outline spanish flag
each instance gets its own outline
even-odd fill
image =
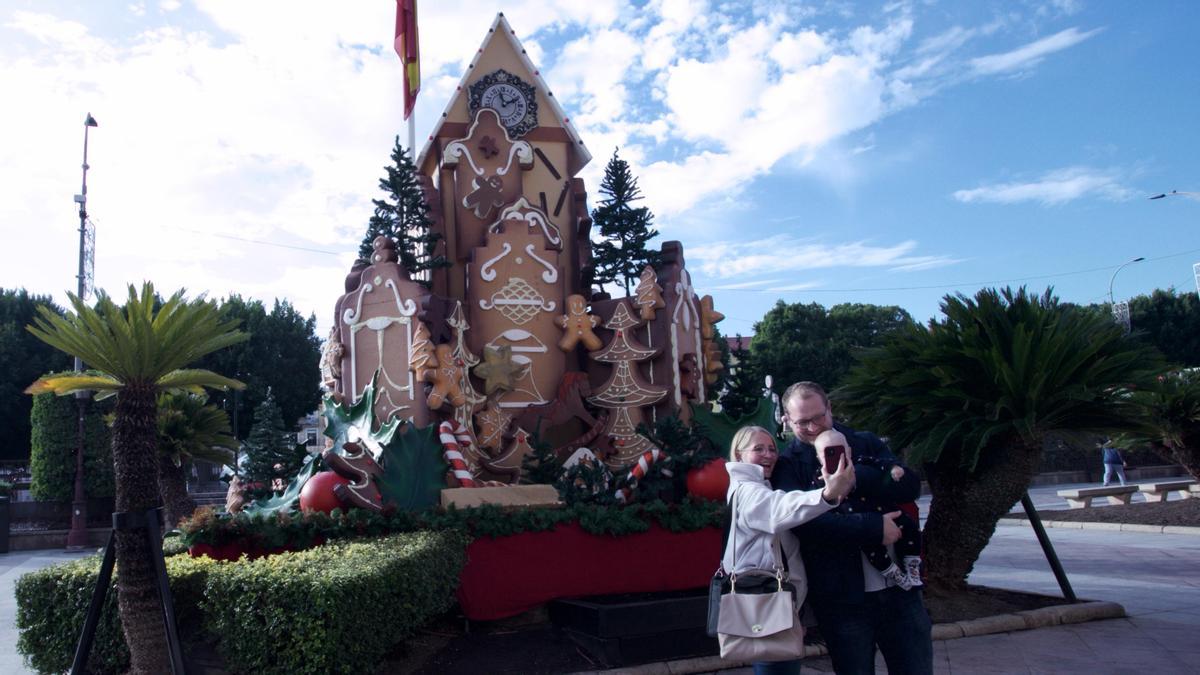
[[[417,21],[417,0],[397,0],[394,47],[404,66],[404,119],[408,119],[412,113],[417,95],[420,89],[420,72]]]

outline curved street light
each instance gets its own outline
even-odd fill
[[[1109,290],[1110,305],[1114,305],[1113,292],[1113,283],[1118,273],[1125,267],[1131,264],[1143,261],[1146,259],[1139,256],[1124,263],[1117,268],[1110,279]]]

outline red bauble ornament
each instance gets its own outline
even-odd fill
[[[341,484],[348,484],[352,481],[332,471],[322,471],[314,475],[306,482],[301,491],[299,500],[301,511],[318,511],[329,513],[336,507],[346,511],[346,506],[337,498],[333,491],[335,486]]]
[[[725,468],[726,458],[716,458],[704,465],[688,472],[686,482],[688,493],[697,497],[713,501],[724,501],[730,482],[729,475]]]

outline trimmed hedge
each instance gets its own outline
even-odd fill
[[[41,501],[70,502],[73,498],[78,427],[78,408],[74,396],[57,396],[53,394],[42,394],[34,397],[31,415],[30,493],[34,499]],[[89,498],[112,497],[115,489],[111,453],[111,432],[103,417],[114,407],[111,400],[89,402],[84,421],[85,492]]]
[[[352,673],[372,669],[399,641],[454,604],[454,595],[469,539],[460,531],[431,532],[427,531],[368,540],[337,542],[296,553],[279,554],[249,562],[220,565],[220,573],[209,575],[205,608],[208,632],[220,636],[220,647],[231,671],[261,673]]]
[[[431,618],[452,606],[469,538],[460,531],[404,533],[371,540],[344,540],[297,553],[284,553],[253,561],[222,562],[176,554],[166,560],[181,637],[215,641],[231,672],[276,673],[346,673],[372,669],[394,646]],[[100,564],[99,555],[26,574],[17,581],[19,649],[31,667],[44,673],[68,670]],[[95,673],[117,673],[128,669],[129,659],[117,614],[115,584],[108,596],[88,666]]]
[[[24,574],[16,583],[17,625],[20,632],[17,647],[29,666],[39,672],[64,672],[70,668],[100,568],[101,555],[88,557]],[[181,634],[199,631],[201,617],[198,609],[203,596],[203,582],[208,570],[218,564],[208,559],[176,555],[166,558],[169,579]],[[116,575],[114,575],[97,628],[89,663],[89,671],[95,673],[119,673],[128,671],[130,660],[117,611]]]

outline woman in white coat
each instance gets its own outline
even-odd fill
[[[824,473],[825,487],[819,490],[786,492],[772,489],[769,480],[779,455],[773,436],[762,427],[748,426],[738,430],[731,443],[730,460],[725,466],[731,478],[726,500],[732,502],[736,493],[736,517],[723,558],[724,570],[737,574],[752,568],[771,569],[774,565],[772,545],[775,536],[779,537],[790,580],[796,588],[796,608],[803,603],[807,588],[798,542],[790,529],[832,509],[852,490],[854,483],[853,467],[844,458],[834,474]],[[778,662],[762,662],[753,664],[756,675],[793,675],[800,672],[800,660]]]

